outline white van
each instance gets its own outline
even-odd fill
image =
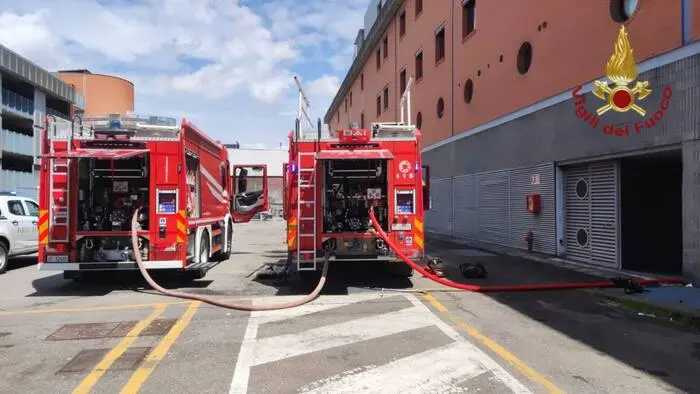
[[[35,253],[38,251],[38,230],[37,226],[39,214],[39,207],[35,200],[25,197],[17,196],[14,192],[0,192],[0,274],[7,270],[9,257]]]

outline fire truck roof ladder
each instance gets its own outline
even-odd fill
[[[297,156],[297,195],[298,238],[296,254],[297,271],[315,271],[317,253],[316,249],[317,241],[317,189],[316,168],[317,164],[316,153],[320,148],[321,127],[319,118],[314,147],[314,152],[302,152],[298,144],[296,148]],[[313,130],[313,124],[308,114],[309,102],[296,75],[294,79],[297,85],[299,97],[298,112],[295,125],[295,139],[309,139],[309,129]],[[307,130],[302,130],[302,120],[306,120]]]
[[[67,243],[70,239],[69,223],[70,213],[70,204],[68,200],[70,193],[70,186],[69,177],[71,161],[69,155],[72,148],[72,137],[76,120],[72,121],[69,129],[68,122],[53,115],[47,115],[45,121],[49,154],[48,160],[49,182],[48,196],[49,200],[49,241]],[[57,150],[68,152],[66,156],[59,158],[55,156]]]
[[[373,122],[371,126],[374,138],[406,137],[411,138],[415,137],[416,126],[412,123],[411,112],[411,91],[414,79],[410,77],[407,83],[399,103],[400,111],[400,122]]]

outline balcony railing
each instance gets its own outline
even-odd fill
[[[2,106],[6,109],[16,112],[20,113],[27,116],[34,116],[34,100],[21,95],[15,92],[5,88],[2,88]]]

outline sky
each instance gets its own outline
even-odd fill
[[[242,146],[253,148],[275,148],[286,145],[287,134],[294,126],[298,98],[293,76],[298,76],[311,103],[310,113],[314,122],[323,116],[351,64],[354,39],[361,25],[369,0],[15,0],[0,0],[0,43],[50,71],[76,68],[123,77],[135,83],[135,113],[186,118],[212,137],[224,143],[240,142]]]

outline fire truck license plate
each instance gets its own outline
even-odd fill
[[[47,256],[47,262],[50,263],[67,263],[68,261],[68,256],[66,255],[49,255],[51,256]]]

